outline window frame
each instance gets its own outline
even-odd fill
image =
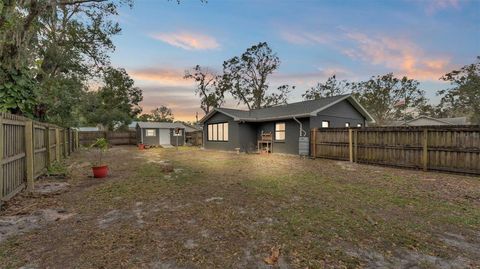
[[[145,129],[145,137],[154,137],[158,136],[156,134],[156,129],[154,129],[148,128],[150,129]],[[153,135],[149,135],[149,131],[153,131]]]
[[[227,122],[220,122],[216,123],[211,123],[207,124],[207,141],[210,142],[228,142],[229,136],[229,132],[228,127],[229,129],[229,123]]]
[[[324,120],[322,120],[321,124],[321,128],[326,128],[330,128],[330,121]],[[324,127],[324,123],[327,123],[327,125],[328,126]]]
[[[275,135],[274,137],[276,142],[285,142],[286,140],[286,123],[284,122],[276,122],[274,127]],[[277,138],[277,133],[283,133],[283,139],[279,138]],[[283,125],[283,130],[281,130],[277,128],[277,125]]]

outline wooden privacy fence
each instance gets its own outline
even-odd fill
[[[62,128],[55,125],[34,121],[23,117],[5,113],[0,113],[0,202],[7,200],[13,196],[25,187],[32,192],[34,180],[46,172],[53,162],[58,161],[66,157],[79,147],[78,133],[74,130]]]
[[[137,145],[136,135],[136,131],[132,130],[133,131],[79,131],[79,138],[80,144],[84,146],[88,146],[92,144],[99,138],[103,138],[107,139],[109,144],[114,145]]]
[[[311,153],[312,157],[328,158],[344,160],[349,160],[353,162],[377,164],[423,169],[424,171],[433,170],[480,174],[480,126],[420,126],[416,127],[378,127],[356,128],[333,128],[311,129]]]

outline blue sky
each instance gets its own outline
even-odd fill
[[[338,78],[357,81],[393,71],[397,76],[406,76],[419,80],[433,103],[438,102],[436,91],[449,85],[437,80],[441,75],[451,70],[473,62],[480,53],[480,0],[432,0],[312,1],[260,0],[256,1],[210,0],[206,4],[196,0],[185,0],[178,4],[174,1],[150,0],[137,0],[133,8],[123,8],[118,19],[124,31],[114,41],[117,47],[111,58],[115,66],[124,67],[144,91],[144,113],[159,105],[166,105],[172,108],[177,120],[194,120],[196,112],[203,116],[199,106],[199,98],[195,96],[193,83],[182,79],[184,70],[198,64],[220,72],[223,61],[240,54],[253,44],[266,41],[281,59],[280,69],[270,78],[271,88],[284,84],[296,85],[297,89],[290,94],[290,101],[300,101],[305,90],[333,74]],[[237,103],[228,98],[227,105],[235,107]]]

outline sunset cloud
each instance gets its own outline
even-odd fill
[[[166,86],[193,86],[193,80],[187,80],[183,78],[184,74],[184,70],[178,69],[156,68],[142,68],[144,69],[129,70],[129,74],[137,81],[147,82],[151,84],[154,84]]]
[[[220,46],[216,39],[213,37],[203,34],[187,32],[179,32],[177,33],[156,33],[151,35],[154,39],[159,40],[168,44],[174,46],[187,50],[206,50],[219,48]]]
[[[355,44],[341,52],[354,59],[359,59],[375,65],[382,65],[390,69],[399,75],[405,75],[412,78],[423,80],[437,80],[449,69],[450,61],[448,56],[430,56],[421,48],[414,43],[406,39],[398,38],[393,38],[385,36],[370,36],[362,33],[354,32],[347,32],[345,36]]]

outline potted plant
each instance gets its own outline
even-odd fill
[[[99,138],[89,147],[96,149],[97,153],[95,155],[95,160],[92,167],[94,177],[97,178],[103,178],[107,176],[108,172],[108,166],[106,165],[102,162],[102,158],[104,153],[108,148],[108,143],[106,139],[104,138]]]
[[[139,150],[144,150],[145,149],[145,145],[142,143],[138,144],[138,146]]]

